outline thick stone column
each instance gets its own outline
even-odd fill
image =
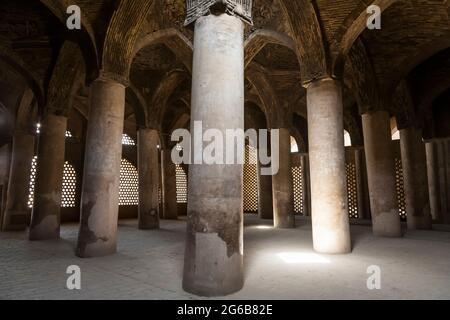
[[[400,237],[402,234],[396,194],[395,165],[395,161],[393,153],[390,129],[390,118],[388,112],[384,111],[374,111],[376,112],[367,113],[362,116],[367,171],[371,210],[373,227],[373,231],[376,236],[395,237]]]
[[[445,146],[443,140],[437,140],[438,158],[439,185],[441,208],[442,215],[442,219],[443,223],[449,223],[449,209],[447,201],[447,196],[449,185],[447,181],[446,172],[446,162],[447,160],[445,154]]]
[[[13,143],[10,166],[6,203],[2,227],[2,231],[22,231],[26,230],[29,219],[29,214],[28,201],[30,181],[30,175],[31,165],[34,154],[34,149],[35,141],[34,136],[24,131],[16,130],[13,137]]]
[[[307,89],[308,124],[309,138],[309,160],[310,164],[312,221],[314,249],[321,253],[336,254],[347,253],[351,251],[351,247],[346,180],[344,143],[343,110],[341,86],[335,79],[324,79],[310,84]]]
[[[98,79],[91,85],[89,122],[87,132],[84,171],[82,192],[80,228],[76,253],[80,257],[96,257],[115,253],[117,244],[118,206],[120,172],[125,100],[125,86],[112,80]]]
[[[406,201],[407,223],[408,229],[422,229],[427,230],[432,228],[432,220],[430,210],[428,187],[425,146],[422,140],[421,130],[411,127],[400,130],[400,141],[403,170],[405,195]]]
[[[303,195],[302,194],[303,200],[303,208],[304,216],[310,216],[310,189],[309,184],[310,186],[309,175],[309,164],[308,155],[302,155],[301,158],[302,175]]]
[[[291,139],[290,130],[285,128],[279,128],[279,172],[272,177],[273,196],[274,224],[275,228],[295,228],[294,198],[293,191],[292,169],[291,156]]]
[[[47,114],[42,122],[41,131],[39,138],[35,188],[34,195],[34,202],[30,227],[29,236],[29,240],[43,240],[58,239],[60,235],[60,217],[62,190],[62,185],[65,156],[65,135],[67,128],[67,117]]]
[[[444,222],[444,216],[441,209],[440,192],[439,172],[438,157],[438,147],[436,141],[429,141],[425,143],[426,148],[427,166],[428,187],[430,206],[430,208],[432,219],[438,222]]]
[[[205,296],[217,296],[230,294],[241,289],[244,281],[243,266],[243,164],[216,164],[212,165],[194,164],[189,166],[188,205],[188,221],[183,286],[186,291]],[[194,128],[194,122],[202,120],[203,128],[214,128],[220,130],[225,138],[226,130],[244,130],[244,26],[242,21],[226,14],[203,16],[196,21],[195,29],[191,121],[191,128]],[[238,155],[244,159],[244,144],[238,148],[234,158]],[[200,141],[194,141],[193,158],[202,156],[195,153],[195,144]],[[231,148],[226,148],[225,153],[232,152]]]
[[[174,220],[178,219],[177,200],[176,177],[176,166],[173,162],[171,156],[172,149],[162,150],[162,163],[163,185],[163,218],[167,220]]]
[[[368,200],[368,196],[367,183],[365,175],[366,171],[365,163],[364,148],[355,148],[355,165],[356,171],[357,193],[358,204],[359,218],[362,219],[370,219],[370,205]]]
[[[160,174],[159,161],[159,151],[158,146],[159,138],[159,134],[157,130],[149,129],[140,129],[138,133],[138,161],[139,183],[139,229],[159,229],[159,200],[158,198]]]
[[[261,175],[261,170],[262,166],[261,163],[258,167],[258,214],[260,219],[264,219],[271,220],[274,218],[273,211],[272,184],[272,175]]]

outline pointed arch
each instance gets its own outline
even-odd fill
[[[104,44],[101,67],[101,70],[107,77],[124,84],[128,85],[129,72],[134,50],[139,34],[153,3],[151,0],[142,0],[138,1],[132,0],[121,0],[116,10],[113,15],[108,28]]]

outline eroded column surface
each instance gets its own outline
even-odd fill
[[[139,183],[139,229],[159,229],[159,182],[160,178],[159,159],[159,151],[158,147],[159,139],[159,134],[157,130],[149,129],[140,129],[138,133],[138,161]]]
[[[411,127],[400,130],[400,141],[404,181],[405,198],[406,202],[407,222],[408,229],[432,229],[432,222],[428,189],[427,166],[426,159],[425,146],[422,140],[421,130]]]
[[[368,182],[373,229],[373,233],[377,236],[392,237],[401,237],[401,226],[396,195],[395,162],[392,146],[390,127],[390,118],[388,112],[384,111],[374,111],[376,112],[367,113],[362,116]]]
[[[425,145],[426,147],[427,167],[428,187],[430,206],[430,208],[432,219],[438,222],[444,222],[444,216],[442,212],[440,198],[439,166],[438,161],[438,152],[437,143],[434,141],[427,141]]]
[[[67,117],[47,114],[42,122],[41,131],[39,138],[38,149],[38,153],[33,207],[29,235],[29,240],[43,240],[58,239],[60,235],[60,217],[62,190],[62,184],[65,156],[65,135],[67,128]]]
[[[163,218],[169,220],[175,220],[178,218],[177,201],[176,176],[176,167],[172,160],[171,155],[172,149],[162,150],[162,159],[163,181],[163,202],[164,200]]]
[[[90,109],[87,133],[81,206],[81,215],[80,228],[76,253],[81,257],[94,257],[108,255],[116,252],[118,215],[118,204],[120,169],[122,149],[122,141],[125,99],[125,86],[110,80],[99,79],[92,84],[90,96]]]
[[[261,172],[262,165],[260,164],[258,167],[258,214],[260,219],[272,220],[273,218],[272,181],[272,175],[262,175]]]
[[[362,148],[356,148],[355,151],[355,162],[356,174],[357,192],[358,210],[360,219],[366,219],[370,218],[370,206],[368,202],[368,196],[367,183],[365,175],[366,170],[365,166],[365,162],[364,149]]]
[[[275,228],[295,228],[295,223],[294,202],[292,173],[291,156],[291,137],[289,129],[283,128],[279,128],[279,172],[272,177],[273,196],[274,224]]]
[[[24,131],[17,130],[14,134],[9,177],[5,210],[3,220],[2,231],[22,231],[26,229],[29,219],[30,210],[28,207],[28,201],[30,181],[30,175],[31,165],[34,154],[34,149],[35,141],[34,136]]]
[[[203,296],[215,296],[231,294],[241,289],[243,285],[243,197],[242,190],[243,168],[242,164],[195,164],[189,166],[188,205],[188,221],[183,286],[186,291]],[[244,129],[244,71],[243,22],[237,18],[225,14],[201,17],[196,21],[195,30],[191,120],[191,128],[194,128],[194,121],[202,121],[204,129],[214,128],[226,135],[226,130]],[[244,144],[236,149],[235,160],[238,153],[244,160]],[[193,157],[202,157],[193,150]],[[232,152],[231,148],[227,148],[225,152]]]
[[[345,166],[343,111],[341,87],[337,81],[332,79],[326,79],[309,84],[307,90],[308,121],[309,139],[309,159],[310,166],[312,221],[314,249],[321,253],[338,254],[351,252],[351,248]]]

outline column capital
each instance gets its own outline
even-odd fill
[[[306,89],[308,89],[311,85],[316,84],[323,82],[332,81],[340,85],[341,85],[341,80],[328,75],[321,78],[318,78],[311,81],[306,81],[302,82],[302,86]]]
[[[126,88],[130,86],[130,82],[128,78],[128,77],[115,73],[107,71],[101,70],[98,76],[94,81],[111,82],[113,82],[121,85],[125,88]]]
[[[202,16],[209,15],[207,14],[225,13],[230,15],[235,16],[247,23],[251,25],[253,24],[252,15],[252,0],[186,0],[187,12],[185,23],[185,26],[188,26]]]

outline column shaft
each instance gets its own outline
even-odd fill
[[[291,137],[289,129],[283,128],[279,128],[279,172],[272,177],[273,194],[274,226],[277,228],[295,228],[294,198],[293,191],[292,165],[291,162]]]
[[[426,160],[425,146],[422,140],[421,130],[412,127],[400,130],[400,142],[402,159],[406,205],[407,221],[408,229],[432,229],[432,220],[430,210],[430,203],[429,199]]]
[[[163,218],[167,220],[176,220],[178,217],[177,200],[176,177],[176,167],[171,158],[171,154],[172,150],[169,149],[162,151],[162,160],[163,182],[163,188],[164,186],[163,195],[164,208],[163,211]]]
[[[125,87],[117,82],[105,80],[97,80],[92,84],[90,96],[90,110],[87,134],[82,194],[80,230],[78,238],[77,255],[81,257],[92,257],[108,255],[116,252],[117,242],[118,207],[120,169],[121,161],[125,98]]]
[[[369,191],[373,228],[374,234],[378,236],[393,237],[401,237],[401,227],[397,199],[395,173],[395,164],[390,131],[390,120],[388,112],[384,111],[377,111],[372,113],[367,113],[362,116],[363,122],[363,128]]]
[[[138,133],[138,161],[139,183],[139,229],[159,229],[159,200],[158,198],[160,174],[159,161],[159,151],[158,146],[159,136],[158,131],[151,129],[140,129]]]
[[[258,167],[258,210],[259,218],[262,219],[272,220],[274,218],[273,211],[272,185],[272,176],[268,175],[261,175],[261,164]]]
[[[243,197],[242,191],[243,177],[243,164],[193,164],[189,168],[188,205],[188,221],[183,286],[186,291],[205,296],[215,296],[231,294],[241,289],[243,285]],[[242,21],[226,14],[203,16],[196,21],[195,29],[191,121],[191,128],[194,128],[194,122],[202,120],[203,128],[216,128],[226,137],[226,130],[244,130],[244,27]],[[239,144],[234,159],[244,159],[244,144]],[[233,152],[228,147],[225,152]],[[201,156],[192,152],[193,156]],[[194,141],[194,145],[201,141]]]
[[[438,149],[437,142],[433,141],[428,141],[426,145],[427,169],[428,185],[430,208],[432,219],[438,222],[443,222],[444,216],[442,213],[440,198],[439,168],[438,159]]]
[[[336,81],[331,79],[313,82],[307,89],[309,148],[312,218],[314,250],[323,253],[347,253],[351,251],[351,246],[349,226],[348,201],[347,197],[344,142],[343,113],[342,96],[340,84]]]
[[[35,188],[34,195],[34,202],[30,227],[29,236],[29,240],[41,240],[58,239],[60,235],[60,217],[62,190],[62,184],[65,156],[65,135],[67,128],[67,117],[59,116],[48,114],[42,122],[41,131],[39,138]]]
[[[308,155],[303,155],[301,156],[302,178],[302,182],[303,192],[302,196],[303,208],[303,215],[306,216],[310,216],[310,201],[309,178],[308,179],[309,172],[309,166]]]
[[[360,219],[370,219],[370,206],[368,202],[368,197],[367,182],[365,176],[366,169],[365,162],[364,149],[358,147],[355,151],[355,160],[357,187],[358,210]]]
[[[34,148],[35,140],[33,136],[23,131],[15,131],[13,138],[13,144],[11,156],[10,169],[7,192],[5,210],[3,217],[2,231],[24,231],[27,227],[30,211],[28,207],[28,201],[30,181],[30,175],[31,165],[34,154]]]

